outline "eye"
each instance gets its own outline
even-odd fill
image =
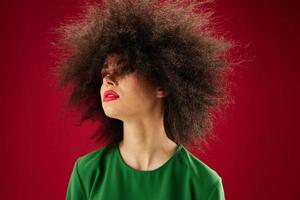
[[[101,77],[104,78],[107,74],[107,72],[103,72],[105,73],[101,73]]]

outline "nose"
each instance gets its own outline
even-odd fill
[[[117,85],[115,78],[110,74],[107,74],[103,79],[103,83],[106,85],[110,85],[114,86]]]

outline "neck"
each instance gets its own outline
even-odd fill
[[[156,121],[151,116],[151,122],[145,118],[143,118],[143,121],[128,122],[124,122],[123,139],[119,146],[120,151],[125,162],[135,168],[147,170],[147,169],[154,168],[160,165],[173,155],[177,148],[177,144],[167,137],[167,135],[164,129],[162,117],[161,119]]]

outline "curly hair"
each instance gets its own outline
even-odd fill
[[[233,46],[232,42],[217,34],[213,25],[213,17],[214,11],[207,6],[208,1],[189,1],[169,0],[165,1],[151,0],[107,0],[100,2],[85,2],[82,8],[83,13],[61,24],[53,29],[61,36],[52,43],[60,52],[61,57],[53,69],[53,74],[60,88],[64,88],[68,85],[73,86],[68,100],[67,109],[75,107],[80,114],[80,124],[86,120],[91,120],[99,122],[97,130],[89,138],[97,142],[108,141],[108,147],[115,147],[123,138],[123,122],[106,116],[101,105],[100,88],[103,82],[100,72],[107,56],[115,52],[122,57],[118,63],[126,63],[122,69],[123,74],[137,71],[140,78],[152,84],[161,86],[169,94],[163,99],[164,111],[164,125],[168,137],[175,142],[187,145],[192,145],[197,148],[197,140],[206,142],[207,136],[212,135],[213,110],[229,103],[232,99],[228,89],[229,82],[224,76],[232,67],[229,63],[226,54]]]

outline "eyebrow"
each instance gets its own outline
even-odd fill
[[[103,65],[105,67],[107,67],[107,63],[108,65],[107,61],[106,59]]]
[[[101,71],[99,72],[103,73],[104,70],[108,68],[108,64],[106,60],[101,68]]]
[[[102,68],[100,72],[102,74],[106,73],[108,71],[104,68]]]
[[[108,68],[108,64],[106,60],[103,65],[102,69],[107,68]]]
[[[106,65],[101,69],[100,74],[102,75],[106,73],[114,73],[116,70],[111,70],[111,72],[108,70],[108,66]]]

